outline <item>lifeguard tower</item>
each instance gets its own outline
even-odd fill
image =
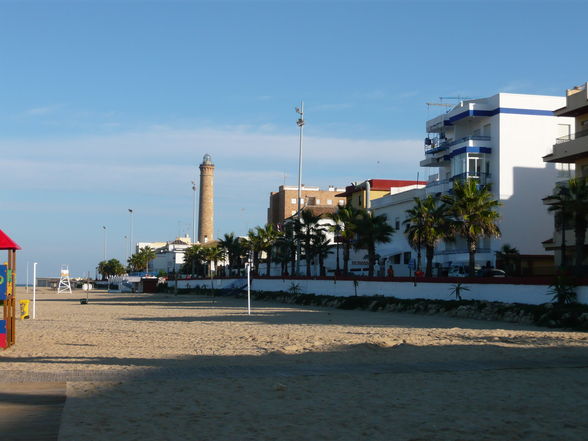
[[[0,264],[0,301],[2,308],[2,315],[0,318],[0,348],[7,348],[15,343],[15,327],[16,305],[15,295],[16,277],[16,250],[22,249],[10,237],[0,230],[0,250],[8,250],[8,259],[6,263]]]

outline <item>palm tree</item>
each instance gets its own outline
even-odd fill
[[[271,269],[272,255],[272,250],[276,242],[280,237],[282,233],[277,230],[273,224],[267,224],[263,227],[257,227],[257,234],[259,235],[261,242],[260,246],[261,250],[266,253],[266,262],[267,266],[266,275],[270,276]]]
[[[413,208],[406,210],[407,218],[404,222],[406,226],[405,232],[412,247],[417,249],[418,257],[418,269],[421,269],[421,257],[420,250],[424,245],[426,252],[426,269],[425,273],[426,277],[432,277],[432,266],[434,255],[435,247],[442,239],[447,238],[450,232],[449,225],[449,217],[446,205],[440,202],[439,198],[429,194],[426,198],[422,199],[414,197],[415,204]]]
[[[340,233],[341,241],[343,244],[343,273],[348,274],[349,270],[350,250],[356,235],[356,221],[360,211],[348,204],[347,206],[338,208],[337,214],[342,226],[342,230]]]
[[[232,275],[232,270],[237,267],[239,263],[239,259],[242,253],[242,245],[241,241],[239,237],[235,236],[235,233],[225,233],[222,239],[218,239],[218,243],[221,248],[226,252],[228,258],[229,270],[229,275]]]
[[[142,263],[143,263],[145,268],[145,272],[148,272],[149,263],[153,260],[155,259],[156,255],[155,251],[151,248],[149,246],[145,246],[139,250],[139,255],[140,253]]]
[[[451,216],[451,228],[454,234],[462,237],[467,241],[469,257],[469,275],[473,278],[475,270],[475,256],[477,248],[477,240],[482,237],[499,237],[501,233],[496,223],[500,216],[496,209],[501,203],[494,199],[488,185],[479,186],[476,180],[472,179],[462,182],[455,180],[452,193],[441,197],[447,205]]]
[[[276,260],[281,263],[281,270],[282,274],[287,274],[287,266],[289,262],[291,265],[291,274],[294,274],[295,270],[296,256],[296,226],[295,222],[286,222],[284,224],[282,234],[276,241],[276,251],[277,253]]]
[[[342,233],[344,231],[340,213],[338,208],[337,212],[327,214],[327,217],[332,220],[334,224],[328,226],[328,231],[334,233],[334,235],[336,246],[336,274],[339,275],[340,273],[340,253],[339,251]]]
[[[247,249],[252,252],[253,258],[253,267],[255,271],[259,271],[259,262],[260,254],[263,250],[263,239],[259,233],[260,228],[259,226],[254,229],[250,229],[247,236],[246,245]]]
[[[360,210],[355,222],[355,232],[357,236],[355,247],[357,249],[366,249],[368,253],[368,265],[369,263],[368,276],[373,277],[376,260],[376,256],[375,247],[377,243],[390,243],[391,237],[395,230],[388,222],[385,214],[379,215],[375,215],[365,210]]]
[[[517,248],[513,247],[508,244],[503,244],[500,250],[496,252],[497,260],[501,260],[503,264],[503,268],[508,275],[512,275],[516,272],[517,266],[518,261],[520,257],[520,254]]]
[[[560,186],[551,197],[556,202],[549,207],[549,211],[555,211],[561,220],[562,240],[562,266],[565,266],[565,220],[568,216],[572,217],[575,237],[575,263],[577,275],[581,275],[584,258],[584,247],[586,236],[586,229],[588,226],[587,215],[588,217],[588,187],[586,178],[571,178],[565,186]]]
[[[214,264],[215,271],[216,273],[217,264],[219,260],[224,259],[225,255],[224,251],[221,247],[217,246],[211,246],[209,247],[204,247],[202,251],[202,256],[204,261],[208,263],[209,267],[209,274],[212,279],[213,275],[212,264]]]
[[[328,255],[332,253],[330,242],[325,233],[320,230],[314,237],[312,245],[313,249],[313,255],[317,257],[319,262],[319,271],[321,276],[326,276],[326,270],[324,264],[324,260]]]
[[[300,221],[298,225],[299,236],[302,243],[302,248],[304,249],[306,265],[306,274],[309,278],[311,275],[311,260],[313,256],[313,241],[316,234],[323,231],[323,228],[318,225],[321,215],[315,215],[307,209],[301,212]]]
[[[192,274],[192,275],[196,274],[196,267],[200,267],[202,263],[203,257],[203,248],[200,244],[196,244],[191,246],[184,251],[184,264],[181,272]]]

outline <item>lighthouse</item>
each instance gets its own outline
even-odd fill
[[[214,240],[214,171],[215,167],[212,161],[211,154],[204,154],[203,160],[199,167],[200,169],[200,184],[199,207],[198,240],[201,244]]]

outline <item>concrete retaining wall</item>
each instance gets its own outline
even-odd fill
[[[298,293],[304,293],[344,297],[353,295],[364,296],[372,296],[377,295],[390,296],[402,299],[416,299],[454,300],[455,296],[451,294],[451,289],[455,286],[455,282],[417,282],[416,287],[412,281],[381,281],[359,280],[356,287],[353,280],[299,279],[257,278],[252,280],[252,289],[258,291],[291,291],[294,285],[298,286]],[[540,304],[551,302],[552,295],[548,295],[549,285],[530,284],[488,283],[469,282],[464,280],[462,284],[470,290],[462,292],[462,299],[467,300],[474,300],[495,301],[509,303]],[[194,288],[201,287],[219,289],[236,289],[246,285],[246,279],[217,279],[211,280],[196,279],[192,280],[178,280],[178,289]],[[576,291],[579,303],[588,304],[588,286],[578,286]],[[168,281],[169,285],[173,287],[175,281]]]

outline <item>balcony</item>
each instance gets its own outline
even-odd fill
[[[447,193],[452,188],[453,184],[451,180],[447,179],[443,179],[441,180],[436,180],[430,181],[426,184],[425,191],[426,194]]]
[[[456,140],[440,142],[438,145],[433,142],[439,138],[435,138],[433,141],[432,148],[427,149],[425,145],[425,154],[427,155],[434,154],[439,152],[444,151],[452,147],[457,146],[461,144],[467,144],[467,146],[473,146],[471,147],[479,146],[480,141],[485,142],[491,141],[491,136],[468,136]]]
[[[473,171],[467,172],[456,175],[449,179],[453,182],[460,181],[458,182],[463,182],[466,180],[474,179],[479,181],[478,184],[483,185],[491,184],[491,176],[489,173],[485,173]]]
[[[556,144],[554,145],[553,152],[543,157],[544,162],[553,162],[570,163],[575,162],[580,158],[588,156],[588,129],[587,129],[565,136],[556,139]]]
[[[572,141],[576,139],[588,136],[588,129],[587,129],[580,131],[573,134],[567,135],[556,139],[556,144],[566,143],[567,142]]]

